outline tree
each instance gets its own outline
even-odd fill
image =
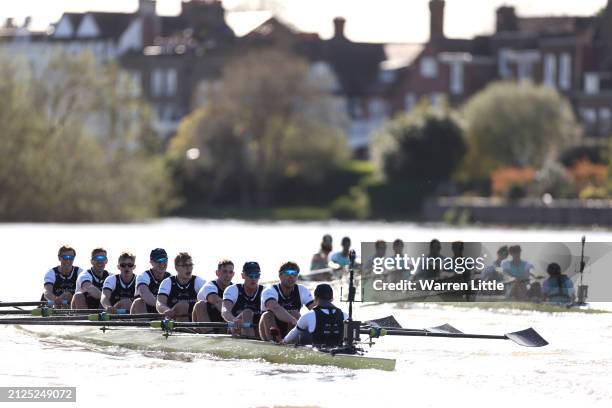
[[[344,122],[343,110],[335,99],[313,81],[307,63],[295,55],[273,50],[260,50],[237,57],[228,63],[218,84],[210,88],[208,104],[196,110],[181,123],[177,136],[172,140],[170,150],[186,188],[197,190],[207,204],[219,204],[237,196],[237,203],[244,207],[270,205],[282,179],[291,175],[302,174],[322,181],[327,170],[344,161],[348,156],[342,129]],[[191,149],[199,149],[200,155],[191,161],[184,154]]]
[[[466,157],[462,171],[464,177],[470,179],[487,179],[491,171],[498,167],[532,166],[538,168],[556,156],[565,148],[574,144],[578,135],[576,122],[570,104],[553,89],[528,83],[518,84],[507,82],[499,82],[491,85],[470,99],[464,108],[464,112],[467,125],[467,138],[470,152]]]
[[[59,53],[52,56],[46,65],[36,68],[22,61],[16,62],[0,56],[0,74],[3,80],[0,86],[0,124],[3,142],[0,146],[0,219],[12,221],[115,221],[156,216],[170,206],[171,183],[161,155],[155,155],[149,108],[134,94],[132,86],[114,65],[99,66],[90,55],[75,56]]]
[[[457,118],[448,110],[439,110],[427,105],[421,105],[410,114],[400,116],[387,123],[381,132],[377,135],[373,148],[374,159],[388,182],[396,183],[415,182],[431,191],[442,182],[449,180],[466,152],[466,145],[464,141],[463,130]]]

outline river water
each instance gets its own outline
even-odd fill
[[[274,406],[398,406],[437,407],[455,405],[510,407],[545,405],[559,407],[610,407],[612,403],[612,314],[551,313],[468,309],[447,306],[415,304],[409,307],[363,304],[356,309],[357,316],[363,320],[393,314],[404,327],[423,328],[449,323],[465,332],[499,334],[534,327],[551,344],[543,348],[524,348],[507,341],[391,337],[379,339],[376,348],[378,355],[397,359],[396,372],[369,370],[354,371],[330,367],[277,365],[256,361],[211,359],[201,355],[150,353],[102,347],[50,338],[40,339],[12,327],[0,327],[0,386],[77,386],[77,406],[115,404],[134,406],[148,403],[177,405]],[[278,266],[286,260],[295,260],[305,269],[323,234],[332,233],[337,248],[341,237],[348,234],[355,242],[401,238],[407,241],[426,241],[430,239],[499,242],[578,241],[585,232],[589,241],[612,242],[612,233],[605,231],[481,228],[461,228],[395,223],[271,223],[169,219],[156,222],[132,224],[0,224],[0,245],[4,255],[0,301],[37,299],[41,294],[43,273],[56,263],[57,248],[66,242],[78,249],[76,264],[87,267],[88,251],[101,245],[108,249],[112,264],[120,251],[129,250],[137,255],[138,271],[146,270],[149,250],[160,245],[171,254],[186,250],[193,255],[197,274],[211,280],[218,259],[228,257],[238,265],[248,260],[258,260],[263,268],[263,280],[274,279]],[[609,303],[594,306],[610,309]]]

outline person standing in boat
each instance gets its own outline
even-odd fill
[[[94,248],[91,253],[91,268],[80,273],[77,278],[76,285],[76,292],[72,299],[71,306],[72,309],[97,309],[101,308],[100,302],[103,284],[109,273],[105,268],[108,262],[107,251],[103,248]]]
[[[562,274],[560,265],[556,263],[550,263],[547,267],[547,272],[549,276],[542,284],[542,290],[543,300],[547,302],[563,304],[570,304],[574,302],[575,298],[575,291],[573,283],[567,275]]]
[[[135,298],[136,276],[134,272],[136,256],[128,252],[124,252],[119,256],[117,267],[121,273],[108,276],[104,281],[100,305],[109,313],[115,313],[120,309],[129,311]]]
[[[76,256],[76,251],[70,246],[64,245],[58,249],[58,259],[60,263],[58,266],[52,268],[45,273],[43,286],[44,290],[41,300],[46,300],[54,303],[54,307],[61,308],[69,308],[76,289],[76,283],[78,275],[82,272],[82,268],[72,265]]]
[[[250,338],[259,338],[258,326],[261,316],[261,298],[264,287],[259,282],[261,271],[259,264],[253,261],[244,263],[241,276],[243,280],[243,284],[233,284],[224,289],[221,315],[224,321],[238,325],[246,323],[253,326],[249,328],[242,328],[238,327],[231,329],[232,334]]]
[[[157,313],[156,306],[158,290],[160,285],[163,280],[172,275],[167,271],[168,257],[166,250],[162,248],[154,248],[150,254],[150,262],[151,268],[143,273],[138,275],[136,279],[136,297],[132,305],[130,312],[131,314],[146,313]]]
[[[329,255],[331,252],[333,247],[332,244],[332,239],[331,235],[327,234],[323,236],[319,252],[315,253],[312,258],[310,270],[315,270],[324,269],[329,267]]]
[[[349,237],[343,237],[341,243],[342,251],[334,253],[331,258],[331,262],[335,264],[335,269],[341,267],[347,267],[350,263],[349,254],[351,246],[351,241]]]
[[[197,302],[194,307],[192,315],[192,321],[197,322],[225,322],[221,314],[223,305],[223,294],[226,288],[232,285],[232,280],[234,276],[234,264],[231,260],[225,259],[219,262],[217,268],[216,273],[217,279],[207,282],[198,293]]]
[[[522,248],[519,245],[509,246],[509,253],[512,259],[503,261],[501,267],[504,273],[515,280],[509,285],[508,297],[514,299],[521,300],[525,300],[529,298],[529,287],[530,277],[533,273],[534,267],[530,262],[521,259]]]
[[[299,266],[293,262],[286,262],[279,268],[279,277],[280,283],[268,287],[263,291],[261,304],[262,316],[259,325],[259,329],[262,340],[269,341],[273,340],[280,341],[286,336],[290,329],[294,327],[299,317],[302,306],[312,309],[314,302],[312,295],[306,287],[297,283],[299,271]]]
[[[193,274],[193,270],[194,264],[191,255],[186,252],[181,252],[176,257],[174,261],[177,275],[168,277],[161,282],[158,293],[156,307],[158,313],[162,314],[167,318],[179,321],[190,321],[195,303],[197,302],[197,296],[199,291],[206,284],[205,280]]]
[[[282,342],[288,344],[311,345],[329,347],[336,347],[342,345],[343,341],[344,326],[344,322],[349,316],[339,308],[332,304],[333,298],[333,288],[328,284],[319,284],[314,291],[314,307],[299,318],[296,325],[285,337]]]

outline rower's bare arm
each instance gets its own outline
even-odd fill
[[[56,300],[56,296],[53,293],[53,285],[49,283],[48,283],[44,285],[44,291],[45,289],[44,296],[47,300],[55,302],[54,301]]]
[[[269,299],[266,303],[267,309],[271,311],[276,317],[278,319],[284,322],[289,323],[294,325],[297,323],[297,319],[289,313],[286,309],[279,305],[275,299]]]
[[[81,291],[84,292],[88,293],[89,296],[96,299],[100,299],[102,294],[100,290],[90,282],[88,281],[84,282],[81,286]]]
[[[158,294],[156,302],[156,308],[159,314],[164,314],[170,310],[172,309],[167,305],[168,297],[167,295],[162,294]]]
[[[232,314],[231,310],[233,307],[233,302],[229,300],[223,300],[222,303],[221,317],[227,322],[232,322],[235,320],[235,316]]]
[[[223,301],[221,297],[214,293],[212,293],[207,296],[206,301],[208,303],[209,303],[215,308],[221,312],[223,307]]]
[[[110,289],[103,289],[101,299],[100,301],[101,305],[104,309],[108,309],[113,307],[113,306],[110,301],[110,300],[112,293]]]
[[[146,304],[151,306],[156,307],[156,303],[157,301],[156,296],[152,294],[148,286],[144,284],[140,284],[138,287],[138,291],[140,295],[140,296],[144,301]]]

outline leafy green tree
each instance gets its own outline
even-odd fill
[[[177,135],[171,142],[170,151],[177,169],[177,175],[185,182],[183,187],[192,200],[203,200],[206,205],[232,202],[243,207],[271,205],[282,180],[289,176],[302,175],[322,182],[327,171],[346,160],[348,154],[342,129],[345,123],[343,109],[329,93],[312,80],[308,64],[297,56],[274,50],[258,50],[235,58],[225,67],[221,80],[210,89],[206,105],[196,110],[182,122]],[[194,151],[199,152],[189,160],[185,153]]]
[[[553,89],[528,83],[520,84],[508,82],[499,82],[491,85],[470,99],[464,108],[464,112],[467,125],[467,138],[470,152],[466,157],[462,171],[463,176],[468,179],[487,179],[491,171],[498,167],[507,166],[530,166],[539,168],[549,160],[553,159],[562,151],[576,142],[578,128],[570,104]]]
[[[373,147],[373,157],[387,182],[394,183],[416,182],[431,192],[441,183],[449,180],[466,152],[466,146],[461,125],[453,113],[447,110],[439,110],[427,105],[421,105],[410,114],[400,116],[388,122],[382,130],[376,137]]]
[[[0,56],[0,74],[3,79],[0,85],[0,127],[3,141],[0,145],[0,219],[14,221],[114,221],[136,219],[156,216],[170,207],[171,182],[162,156],[153,152],[155,145],[149,108],[136,94],[132,83],[128,81],[114,65],[99,66],[90,55],[75,56],[59,53],[52,56],[45,66],[35,68],[23,61],[16,61]]]

